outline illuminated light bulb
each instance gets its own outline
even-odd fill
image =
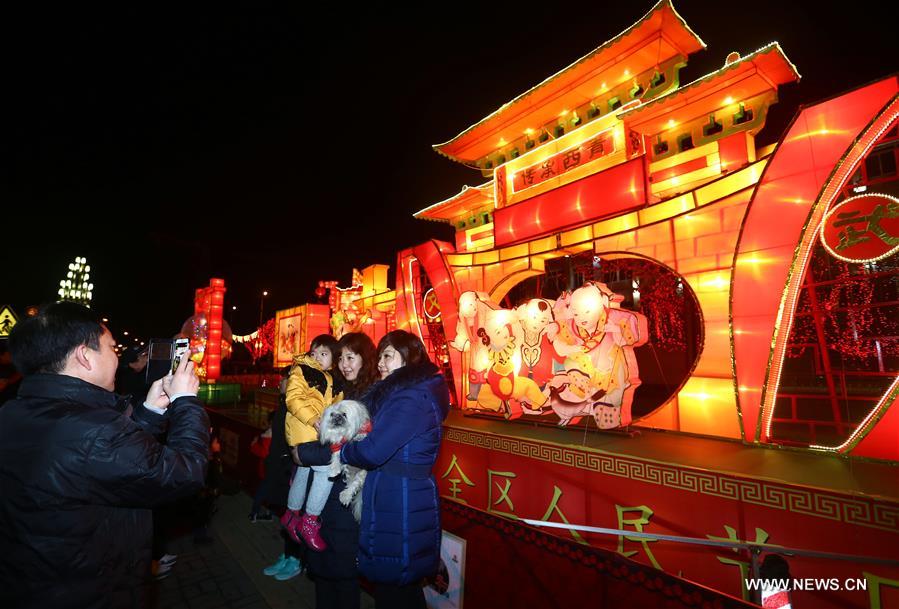
[[[92,299],[92,292],[88,291],[90,292],[87,292],[87,297],[88,299]]]
[[[731,105],[735,102],[734,101],[733,97],[729,96],[727,97],[726,97],[724,101],[724,105]]]
[[[90,267],[88,264],[85,268],[85,271],[88,272],[90,271]]]
[[[675,120],[674,122],[674,119],[669,119],[669,120],[667,123],[667,128],[670,129],[674,128],[677,124]]]
[[[631,73],[630,73],[629,69],[625,69],[624,73],[624,77],[626,78],[630,78]]]
[[[73,277],[73,274],[70,270],[67,274],[68,279]]]
[[[567,115],[569,111],[567,109],[563,109],[559,114],[559,116],[560,118],[565,116]]]

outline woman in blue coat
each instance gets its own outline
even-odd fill
[[[425,347],[419,339],[406,331],[397,330],[384,335],[378,346],[378,368],[381,378],[362,399],[372,416],[372,431],[365,439],[344,445],[341,450],[341,461],[370,471],[363,489],[363,506],[359,542],[358,567],[361,574],[375,584],[375,602],[379,609],[412,607],[425,609],[422,580],[435,574],[438,568],[441,534],[438,491],[431,470],[436,460],[440,444],[442,423],[448,413],[449,397],[447,384],[435,365],[429,361]]]

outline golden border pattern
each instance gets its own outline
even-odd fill
[[[899,503],[858,499],[811,489],[804,489],[767,481],[743,479],[729,475],[643,461],[636,458],[595,452],[518,438],[449,427],[444,429],[444,439],[448,441],[551,463],[606,475],[621,477],[650,484],[733,500],[849,524],[895,532],[899,531]]]

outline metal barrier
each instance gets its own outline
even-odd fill
[[[860,555],[852,555],[786,547],[777,545],[713,540],[700,538],[648,533],[618,529],[569,524],[529,519],[520,519],[520,521],[533,526],[569,530],[652,540],[662,540],[688,544],[746,550],[750,553],[752,577],[758,579],[760,575],[760,556],[763,551],[784,556],[799,556],[832,560],[869,563],[894,567],[899,566],[899,560]],[[760,590],[752,590],[754,601],[759,603]]]

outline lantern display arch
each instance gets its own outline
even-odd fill
[[[897,227],[899,80],[895,75],[800,109],[777,143],[757,148],[755,140],[781,87],[799,81],[799,72],[776,42],[742,55],[731,53],[720,69],[684,85],[678,75],[690,55],[706,47],[667,0],[663,0],[625,31],[434,149],[446,158],[479,169],[486,181],[416,212],[416,218],[454,225],[456,242],[430,241],[398,252],[394,288],[370,266],[349,300],[372,317],[364,330],[376,340],[395,327],[420,335],[451,384],[453,403],[435,472],[445,504],[445,528],[468,541],[466,581],[472,602],[495,606],[525,597],[538,606],[577,602],[576,592],[559,592],[538,571],[582,570],[575,553],[519,548],[514,540],[531,534],[521,520],[528,519],[887,558],[899,544],[899,328],[896,323]],[[749,554],[640,538],[560,530],[555,539],[617,554],[635,569],[656,569],[748,601]],[[899,569],[894,565],[862,561],[820,561],[791,557],[793,577],[864,579],[868,590],[839,589],[825,595],[795,590],[793,601],[819,607],[886,607],[899,602]],[[513,589],[495,582],[496,566],[525,569],[530,575]],[[514,553],[523,551],[541,567],[514,567]],[[873,196],[842,208],[850,198],[866,193]],[[648,574],[636,586],[653,588]],[[484,527],[504,532],[492,538]]]

